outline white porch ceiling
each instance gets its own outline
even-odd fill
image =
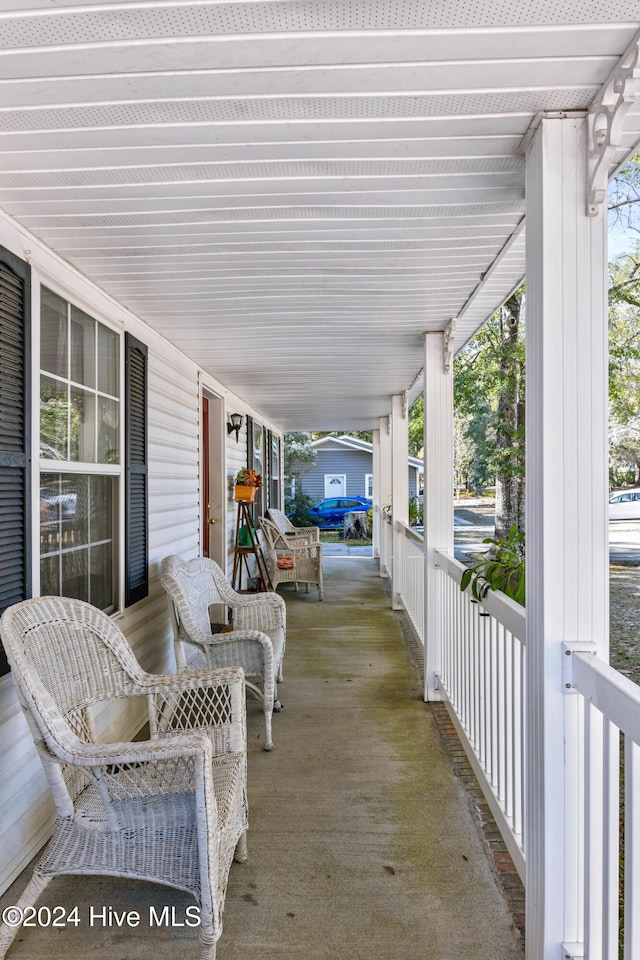
[[[459,317],[455,342],[462,344],[521,280],[524,272],[524,167],[520,142],[540,111],[586,111],[640,27],[640,0],[385,0],[111,1],[0,0],[0,207],[220,380],[286,429],[367,429],[390,410],[390,395],[408,390],[422,367],[422,334]],[[640,108],[629,114],[621,157],[640,139]]]

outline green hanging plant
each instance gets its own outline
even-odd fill
[[[484,557],[466,570],[461,579],[460,587],[463,592],[471,584],[472,595],[481,602],[490,590],[499,590],[523,606],[525,605],[525,535],[513,523],[507,539],[499,540],[492,538],[484,538],[483,543],[492,545],[488,556]]]

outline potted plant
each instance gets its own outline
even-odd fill
[[[252,469],[244,468],[237,473],[235,480],[235,501],[254,502],[258,490],[262,485],[262,476]]]
[[[513,523],[507,539],[499,540],[492,538],[484,538],[483,542],[491,545],[489,553],[464,572],[459,588],[464,591],[471,583],[472,594],[477,600],[482,601],[490,589],[501,591],[521,605],[525,606],[525,534]]]

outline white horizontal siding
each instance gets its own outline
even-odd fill
[[[162,557],[175,552],[187,556],[197,556],[200,550],[199,409],[199,386],[195,366],[190,377],[169,359],[149,350],[149,391],[148,414],[149,440],[149,466],[150,570],[151,576],[157,575]]]
[[[17,877],[50,833],[55,817],[54,805],[49,793],[43,769],[37,757],[25,718],[19,706],[10,676],[0,679],[0,808],[2,812],[2,827],[0,837],[3,854],[0,866],[3,891]]]
[[[170,552],[189,557],[200,554],[200,394],[199,371],[193,362],[62,261],[34,237],[17,228],[4,216],[0,216],[0,243],[19,256],[24,256],[25,241],[31,251],[34,297],[38,297],[38,280],[56,285],[75,304],[115,328],[130,332],[149,346],[148,391],[150,592],[147,598],[115,617],[144,668],[150,672],[173,672],[175,668],[167,603],[158,581],[160,561]],[[55,813],[44,775],[9,675],[0,679],[0,842],[3,853],[0,863],[0,893],[12,883],[45,842],[52,828]],[[259,414],[244,402],[208,378],[208,388],[226,400],[228,410],[243,413],[245,425],[238,444],[234,435],[227,438],[227,536],[232,549],[235,527],[235,505],[233,501],[233,476],[246,462],[246,418],[248,414],[263,422]],[[121,702],[101,709],[95,719],[99,730],[110,740],[128,739],[138,733],[145,717],[144,702],[125,707]],[[276,431],[275,425],[264,423],[270,429]]]

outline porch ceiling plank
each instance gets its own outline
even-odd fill
[[[569,9],[536,0],[370,2],[283,0],[108,0],[68,0],[56,7],[43,0],[0,0],[0,208],[284,429],[368,429],[389,412],[389,396],[407,391],[422,367],[422,334],[443,328],[456,315],[456,348],[466,341],[521,280],[524,272],[524,170],[520,144],[537,115],[545,111],[586,111],[640,27],[630,20],[628,0],[574,0]],[[640,140],[640,107],[630,109],[617,162]]]

